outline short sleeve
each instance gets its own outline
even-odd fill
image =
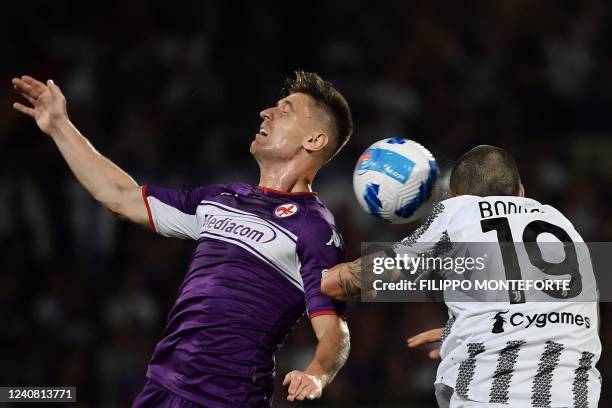
[[[206,198],[206,189],[202,187],[192,190],[179,190],[164,188],[153,186],[143,186],[142,189],[143,198],[146,204],[151,230],[163,236],[184,239],[198,239],[200,231],[200,227],[196,214],[200,201]]]
[[[448,232],[446,226],[446,220],[445,207],[443,203],[438,203],[432,210],[431,214],[425,220],[423,224],[407,237],[391,246],[392,251],[396,254],[401,255],[405,255],[409,257],[415,257],[421,254],[433,251],[435,252],[444,251],[444,245],[450,245],[450,240],[448,236]]]
[[[321,293],[321,281],[323,273],[332,267],[342,262],[344,258],[344,251],[342,238],[340,233],[334,225],[319,219],[307,219],[299,238],[298,247],[298,254],[301,265],[300,273],[302,277],[308,316],[312,318],[319,315],[334,314],[345,317],[345,303],[336,301]]]

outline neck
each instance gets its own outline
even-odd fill
[[[309,166],[292,161],[292,162],[259,163],[260,169],[260,177],[259,186],[268,188],[285,192],[312,192],[311,185],[317,170]]]

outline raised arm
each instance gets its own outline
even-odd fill
[[[52,138],[69,166],[79,181],[91,194],[98,201],[114,213],[135,223],[147,226],[149,222],[146,208],[139,185],[129,175],[108,159],[99,153],[71,122],[68,117],[65,98],[59,87],[50,80],[45,84],[29,76],[23,76],[12,80],[13,86],[32,106],[27,106],[20,103],[14,103],[13,108],[35,119],[38,126],[41,130]]]
[[[283,382],[284,386],[289,386],[287,400],[292,401],[301,401],[305,399],[315,399],[321,397],[323,388],[330,383],[347,360],[350,348],[350,337],[346,322],[337,315],[320,315],[312,318],[311,323],[315,332],[318,342],[314,358],[304,371],[294,370],[287,374]]]

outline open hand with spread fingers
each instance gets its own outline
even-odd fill
[[[27,106],[16,101],[13,106],[16,110],[34,118],[40,129],[49,136],[53,136],[54,131],[57,129],[61,121],[68,120],[68,118],[65,98],[60,89],[51,79],[45,84],[29,76],[25,75],[18,78],[13,78],[12,83],[14,88],[28,101],[31,106]]]

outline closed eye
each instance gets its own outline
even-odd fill
[[[293,104],[288,100],[284,99],[284,100],[279,101],[277,105],[281,108],[282,115],[283,114],[288,114],[292,112],[293,110]]]

